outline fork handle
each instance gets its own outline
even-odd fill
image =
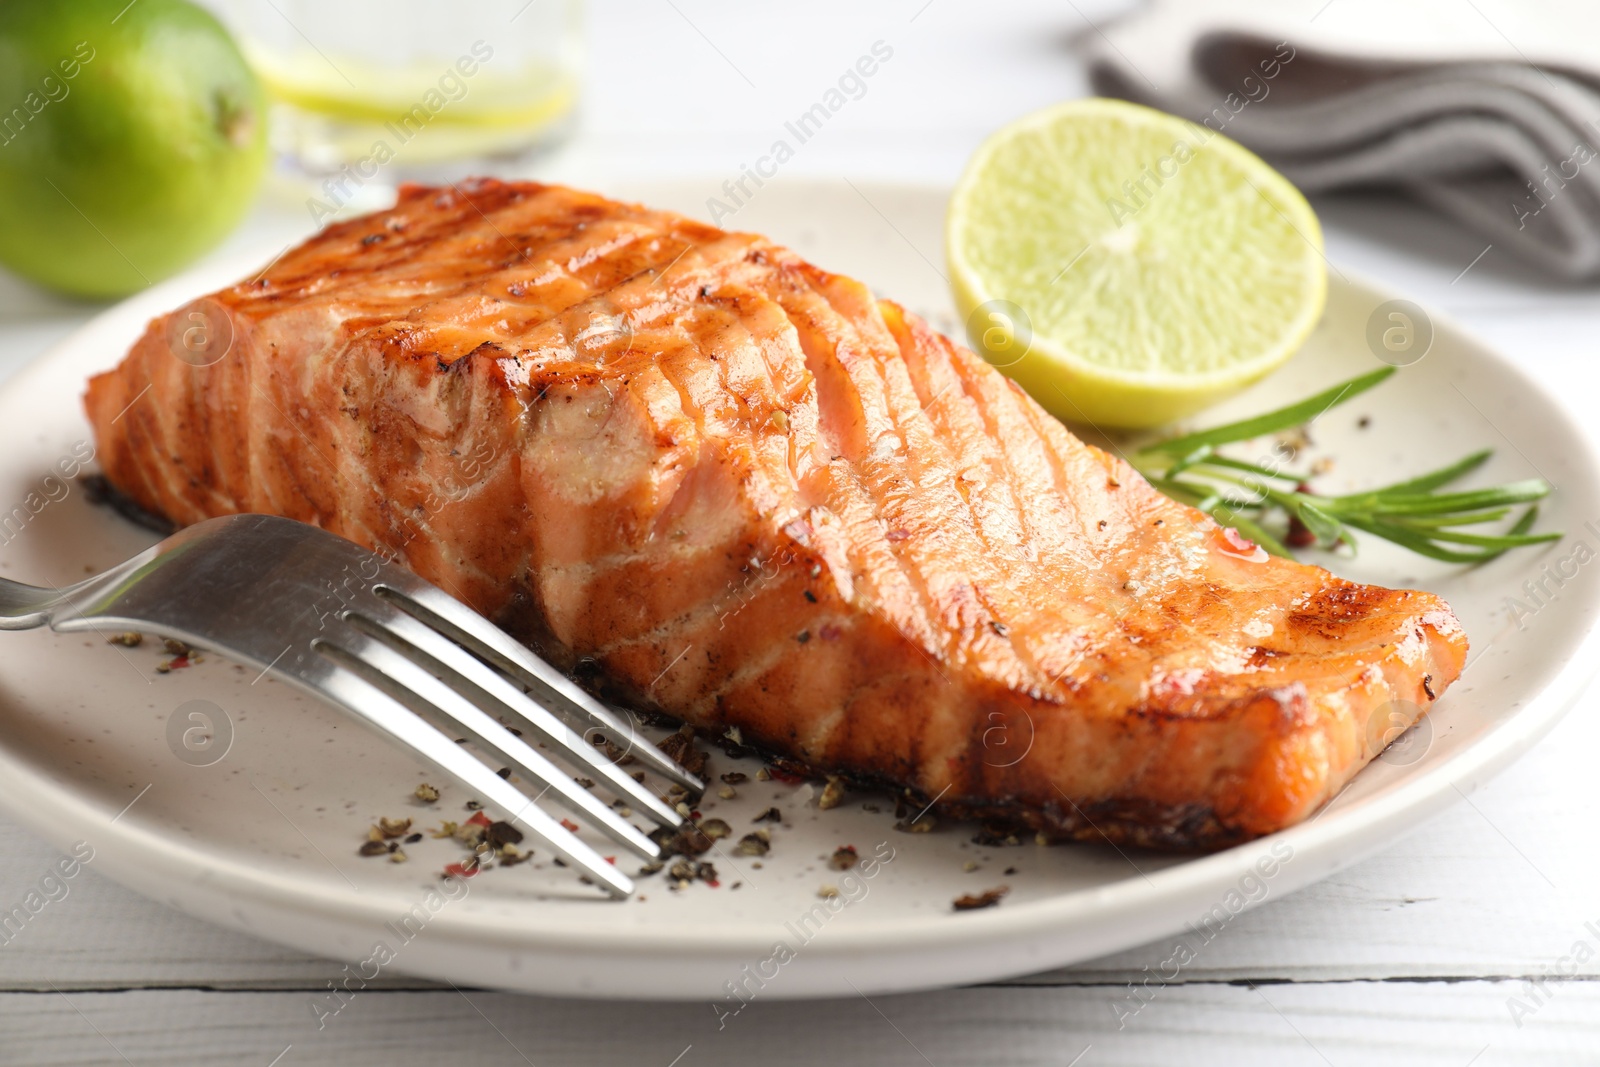
[[[38,587],[0,577],[0,630],[17,630],[32,629],[47,624],[55,625],[76,614],[98,594],[115,589],[130,576],[137,577],[149,562],[156,558],[167,541],[162,543],[100,573],[65,587]]]
[[[20,630],[37,628],[49,621],[51,608],[66,598],[55,590],[44,589],[5,579],[0,578],[0,630]]]

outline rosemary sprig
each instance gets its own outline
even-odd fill
[[[1551,491],[1542,479],[1529,479],[1481,489],[1438,491],[1481,467],[1493,453],[1486,448],[1431,472],[1366,491],[1333,496],[1314,493],[1309,487],[1310,476],[1217,453],[1220,446],[1297,428],[1386,380],[1397,368],[1387,367],[1355,378],[1288,406],[1230,424],[1158,441],[1132,454],[1132,462],[1153,485],[1173,498],[1200,509],[1278,556],[1290,556],[1289,547],[1356,545],[1355,530],[1368,533],[1431,559],[1467,564],[1486,562],[1513,548],[1559,540],[1560,532],[1530,533],[1538,513],[1537,502]],[[1483,531],[1483,524],[1505,521],[1520,505],[1527,505],[1503,532]]]

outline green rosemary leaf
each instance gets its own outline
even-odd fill
[[[1360,518],[1348,518],[1346,523],[1359,529],[1366,531],[1423,556],[1445,562],[1467,564],[1472,564],[1484,562],[1500,554],[1498,550],[1487,550],[1475,552],[1459,552],[1435,544],[1426,536],[1395,524]]]
[[[1393,515],[1424,515],[1461,512],[1535,501],[1549,494],[1550,486],[1541,479],[1529,479],[1489,488],[1452,493],[1396,495],[1382,496],[1360,510],[1374,514]],[[1343,514],[1349,505],[1340,504],[1328,508],[1336,514]]]
[[[1501,541],[1525,538],[1536,520],[1539,512],[1538,505],[1534,504],[1528,507],[1510,529],[1497,537]],[[1558,531],[1534,536],[1529,541],[1519,541],[1519,544],[1552,542],[1558,540],[1564,535]],[[1497,550],[1487,554],[1484,559],[1491,559],[1501,554],[1508,548],[1519,546],[1516,544],[1505,544]],[[1434,540],[1447,540],[1435,533]]]
[[[1529,506],[1520,518],[1507,532],[1512,535],[1519,535],[1527,533],[1532,527],[1538,516],[1539,508],[1537,503]]]
[[[1433,541],[1482,547],[1504,549],[1551,542],[1560,540],[1564,535],[1559,532],[1549,532],[1538,534],[1521,534],[1477,535],[1458,531],[1450,532],[1440,532],[1436,531],[1425,534]]]
[[[1217,427],[1169,439],[1144,448],[1140,452],[1185,455],[1204,445],[1216,445],[1245,440],[1296,427],[1313,420],[1328,410],[1381,383],[1396,371],[1396,367],[1385,367],[1332,387],[1304,400],[1258,416]]]
[[[1232,470],[1248,472],[1264,478],[1271,478],[1297,484],[1301,481],[1300,475],[1273,470],[1263,465],[1214,454],[1205,460],[1206,465],[1214,465]]]
[[[1206,486],[1176,479],[1150,478],[1151,484],[1173,499],[1188,504],[1209,515],[1220,524],[1231,527],[1272,554],[1292,559],[1291,553],[1281,542],[1243,512],[1255,506],[1248,502],[1228,500],[1211,491]]]
[[[1316,538],[1319,545],[1330,546],[1338,542],[1344,533],[1343,525],[1336,519],[1318,507],[1308,499],[1302,496],[1294,505],[1294,511],[1298,518]]]
[[[1370,490],[1337,498],[1343,500],[1365,499],[1383,495],[1401,495],[1427,492],[1455,480],[1476,469],[1493,455],[1493,449],[1483,449],[1437,470],[1406,480]]]
[[[1406,521],[1408,525],[1415,527],[1445,528],[1479,524],[1503,519],[1511,513],[1512,507],[1504,506],[1488,510],[1459,513],[1449,513],[1441,515],[1411,516]]]
[[[1166,476],[1170,478],[1175,476],[1195,465],[1203,462],[1212,456],[1213,450],[1210,445],[1203,445],[1178,460],[1167,467]]]
[[[1169,497],[1181,503],[1194,506],[1214,495],[1206,487],[1147,474],[1146,479],[1153,486]]]

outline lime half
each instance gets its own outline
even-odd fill
[[[1016,121],[989,138],[971,159],[951,199],[947,219],[947,251],[954,294],[974,346],[1061,419],[1112,428],[1150,428],[1192,413],[1249,385],[1290,358],[1320,318],[1327,291],[1320,225],[1302,194],[1262,160],[1216,131],[1140,106],[1103,98],[1057,105]]]
[[[187,0],[72,0],[0,0],[0,108],[18,104],[0,123],[0,262],[29,279],[68,293],[93,297],[123,296],[172,274],[223,240],[252,204],[267,160],[265,96],[230,37],[214,16]]]

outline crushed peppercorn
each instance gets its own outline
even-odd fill
[[[959,896],[952,901],[954,911],[978,910],[996,905],[1009,891],[1008,886],[1000,886],[979,893]]]
[[[743,836],[735,847],[736,854],[750,856],[766,856],[770,851],[770,836],[766,830],[760,830]]]
[[[381,816],[374,828],[385,840],[404,836],[410,831],[412,823],[411,818],[393,819]]]
[[[708,757],[706,752],[695,745],[695,732],[693,726],[685,723],[678,731],[662,741],[657,746],[661,751],[680,765],[687,772],[698,777],[704,772]]]

